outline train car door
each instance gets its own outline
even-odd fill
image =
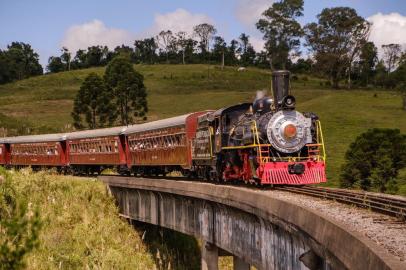
[[[221,120],[220,116],[219,116],[214,119],[214,150],[213,152],[217,153],[221,151],[221,131],[220,118]]]
[[[4,155],[5,159],[5,164],[7,164],[9,166],[11,163],[11,146],[8,142],[6,145],[5,143],[5,149],[4,147],[5,151]]]

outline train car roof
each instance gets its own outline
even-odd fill
[[[120,127],[105,128],[101,129],[87,130],[79,131],[68,133],[66,134],[66,138],[69,140],[81,139],[90,138],[105,137],[112,136],[116,136],[121,134],[125,131],[127,127],[125,126],[118,126]]]
[[[0,142],[5,143],[15,144],[20,143],[36,143],[51,142],[55,142],[62,141],[66,140],[65,134],[47,134],[43,135],[36,135],[20,136],[3,138]]]
[[[187,117],[191,115],[193,113],[188,113],[190,114],[187,114],[175,117],[164,119],[159,120],[141,124],[128,126],[126,130],[122,133],[124,134],[128,134],[140,132],[153,130],[165,128],[174,126],[185,125]]]
[[[225,112],[229,112],[227,111],[232,110],[238,108],[249,109],[252,104],[253,103],[242,103],[228,107],[225,107],[218,110],[212,113],[213,118],[214,117],[220,116]]]

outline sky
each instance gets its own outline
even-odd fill
[[[40,63],[45,67],[50,55],[60,55],[60,49],[64,46],[74,53],[79,49],[84,49],[92,45],[106,45],[111,49],[118,45],[124,44],[132,46],[135,39],[150,37],[156,35],[161,30],[184,31],[191,33],[194,25],[206,22],[214,24],[218,31],[218,35],[225,37],[226,41],[237,38],[243,32],[250,35],[251,42],[256,50],[261,50],[263,45],[262,34],[254,27],[263,11],[272,5],[273,0],[207,0],[203,1],[185,0],[109,0],[71,0],[67,1],[55,0],[0,0],[0,49],[4,49],[13,41],[19,41],[29,43],[40,56]],[[329,7],[344,6],[355,8],[360,15],[372,22],[370,40],[374,41],[378,48],[383,44],[394,43],[402,44],[406,49],[406,0],[305,0],[304,16],[298,20],[303,25],[317,20],[316,16],[325,8]]]

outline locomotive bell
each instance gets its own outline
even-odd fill
[[[290,72],[286,70],[281,70],[277,71],[272,72],[272,87],[273,97],[275,104],[275,108],[276,110],[287,109],[294,109],[295,105],[295,101],[294,97],[290,95]]]

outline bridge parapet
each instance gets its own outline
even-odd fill
[[[404,269],[402,265],[370,240],[319,214],[295,204],[272,197],[272,192],[231,186],[216,185],[197,182],[145,179],[139,178],[106,176],[101,178],[109,187],[120,208],[120,213],[128,218],[161,226],[192,235],[231,253],[243,261],[260,269]]]

